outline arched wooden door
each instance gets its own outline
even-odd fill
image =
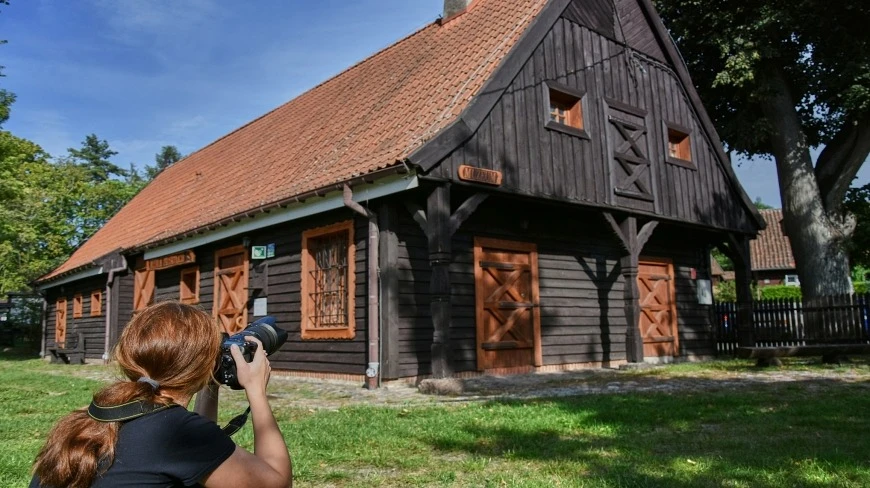
[[[679,345],[673,265],[669,259],[640,258],[637,281],[638,281],[640,308],[639,328],[643,344],[645,358],[673,357],[679,354]]]
[[[213,314],[227,334],[234,334],[244,329],[247,324],[248,280],[248,267],[247,250],[242,245],[217,251],[215,255],[215,290]]]
[[[541,352],[537,252],[534,244],[483,238],[475,238],[475,289],[476,305],[477,361],[479,370],[540,366],[542,362]]]

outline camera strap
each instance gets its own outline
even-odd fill
[[[101,406],[91,402],[87,409],[88,415],[95,420],[102,422],[120,422],[127,421],[176,406],[176,404],[162,405],[152,403],[141,400],[136,400],[124,404],[113,406]],[[234,418],[221,430],[229,436],[233,435],[241,429],[247,421],[250,410],[250,406],[242,413]]]
[[[250,411],[250,405],[243,413],[235,417],[221,430],[229,436],[232,436],[242,428],[246,422]]]
[[[91,402],[86,411],[90,417],[101,422],[117,422],[126,421],[175,406],[175,404],[163,405],[156,404],[140,400],[136,400],[123,404],[115,406],[101,406]]]

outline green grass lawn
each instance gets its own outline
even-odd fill
[[[791,382],[772,381],[734,389],[732,376],[717,389],[668,393],[591,395],[524,401],[457,402],[423,406],[387,407],[354,406],[335,410],[295,408],[291,399],[276,400],[274,407],[294,460],[295,486],[371,487],[376,486],[443,486],[734,487],[870,487],[870,369],[865,362],[846,367],[795,366],[806,370],[823,369],[834,374],[828,379]],[[37,360],[25,360],[0,353],[0,433],[4,442],[0,459],[0,486],[26,486],[33,457],[54,422],[73,407],[86,405],[101,382],[85,376],[99,377],[102,366],[53,366]],[[672,367],[637,373],[637,378],[700,377],[714,382],[718,374],[751,370],[751,364],[732,361]],[[249,425],[235,439],[250,450],[252,438]],[[226,420],[236,413],[239,397],[230,394],[232,407],[221,410]]]

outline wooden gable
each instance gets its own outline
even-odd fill
[[[753,234],[763,223],[734,175],[717,135],[696,96],[681,61],[665,52],[666,42],[655,22],[659,22],[648,0],[563,0],[550,3],[483,89],[484,95],[473,102],[456,125],[409,158],[436,176],[456,181],[460,166],[496,171],[503,175],[498,191],[603,208],[620,208],[676,221]],[[546,96],[548,86],[562,86],[574,93],[582,94],[583,134],[554,129],[549,123],[552,109]],[[678,157],[674,157],[673,128],[685,137]]]

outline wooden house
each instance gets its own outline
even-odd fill
[[[317,376],[352,378],[372,387],[391,379],[554,369],[704,357],[714,354],[709,301],[709,249],[719,245],[737,261],[737,278],[748,297],[748,242],[765,225],[737,180],[678,53],[649,0],[446,0],[442,18],[169,167],[56,270],[38,280],[47,302],[46,350],[55,347],[76,331],[85,333],[88,358],[105,358],[131,313],[155,300],[176,299],[209,309],[229,333],[240,330],[252,319],[269,313],[290,333],[289,341],[270,360],[276,369]]]
[[[752,276],[758,287],[777,285],[799,286],[800,283],[792,250],[788,236],[784,233],[782,209],[765,209],[759,211],[767,225],[750,244],[750,249]]]

